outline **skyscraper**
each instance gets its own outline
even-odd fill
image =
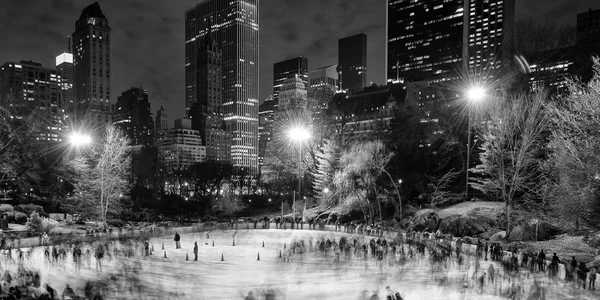
[[[298,75],[300,79],[304,82],[305,86],[308,86],[308,59],[305,57],[296,57],[294,58],[279,62],[274,64],[273,69],[273,96],[275,103],[275,109],[278,106],[279,94],[285,80],[296,77],[294,76]]]
[[[198,49],[205,35],[211,31],[218,47],[222,52],[222,110],[227,131],[231,136],[231,163],[238,169],[242,168],[255,175],[258,170],[258,89],[259,85],[258,66],[259,59],[258,52],[259,9],[258,0],[207,0],[201,2],[185,13],[185,97],[186,116],[197,99],[197,64]]]
[[[341,80],[342,89],[351,91],[352,92],[360,92],[363,88],[367,86],[366,78],[367,74],[367,36],[362,33],[359,34],[340,39],[338,42],[338,64],[341,75],[340,82]]]
[[[271,141],[273,133],[273,126],[275,110],[275,103],[274,99],[271,94],[259,107],[259,167],[263,166],[264,158],[267,154],[268,145]]]
[[[56,66],[57,74],[59,78],[60,94],[60,107],[66,111],[70,113],[74,111],[75,107],[74,80],[74,70],[73,57],[72,53],[69,53],[68,51],[64,52],[56,57]]]
[[[158,141],[162,138],[164,137],[164,133],[169,129],[168,125],[167,112],[161,105],[161,108],[156,112],[155,121],[155,137],[156,141]]]
[[[81,120],[85,119],[95,130],[102,129],[111,119],[110,102],[110,35],[111,29],[108,25],[108,21],[101,10],[99,4],[96,2],[84,8],[75,25],[75,30],[72,36],[72,48],[74,68],[74,82],[75,98],[77,109],[77,119]]]
[[[218,47],[210,32],[204,38],[205,42],[198,48],[197,63],[196,89],[197,95],[196,101],[189,111],[189,116],[192,120],[192,129],[199,131],[203,144],[206,148],[207,160],[223,161],[230,162],[231,142],[230,134],[226,130],[222,109],[222,52]]]
[[[466,70],[472,75],[485,77],[491,75],[491,71],[498,68],[503,58],[503,51],[511,52],[514,22],[514,0],[458,0],[454,1],[436,0],[415,2],[388,0],[387,35],[388,40],[387,73],[388,81],[404,80],[412,82],[424,80],[433,83],[453,80],[465,75]]]
[[[338,78],[337,65],[332,65],[317,69],[313,71],[309,72],[308,108],[312,112],[314,117],[318,118],[321,112],[327,109],[329,102],[333,98],[338,87]]]
[[[112,122],[126,134],[130,140],[130,146],[150,146],[154,144],[154,119],[151,111],[151,107],[146,90],[140,87],[132,87],[120,95],[115,106],[115,111],[112,116]]]
[[[0,107],[7,107],[10,105],[19,105],[30,111],[36,111],[43,114],[44,124],[39,139],[46,141],[61,141],[61,136],[59,133],[63,126],[64,115],[62,110],[59,105],[59,81],[55,69],[42,66],[40,63],[29,61],[22,61],[18,63],[12,62],[7,62],[3,64],[0,70]]]

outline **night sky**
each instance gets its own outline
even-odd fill
[[[368,74],[367,81],[379,84],[384,83],[385,28],[386,0],[260,0],[260,98],[261,103],[272,91],[272,66],[274,62],[301,55],[309,58],[309,70],[323,66],[337,63],[337,39],[362,32],[368,35]],[[112,101],[130,86],[141,86],[147,89],[154,114],[161,105],[167,109],[170,120],[184,116],[184,12],[201,0],[103,0],[98,2],[112,29],[112,67]],[[0,64],[9,61],[32,60],[49,67],[55,66],[55,56],[67,49],[67,36],[73,33],[76,19],[80,16],[82,9],[94,1],[56,0],[5,0],[0,5]],[[577,13],[600,8],[597,0],[517,0],[517,19],[531,15],[537,20],[563,24],[575,24]]]

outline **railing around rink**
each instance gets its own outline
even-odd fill
[[[266,229],[287,230],[318,231],[337,232],[361,235],[367,237],[382,237],[388,239],[395,239],[399,238],[403,241],[407,241],[407,233],[405,232],[376,229],[369,229],[362,227],[339,225],[314,224],[304,223],[279,223],[257,222],[245,222],[225,223],[207,222],[184,227],[167,227],[151,226],[141,230],[136,229],[130,230],[113,230],[106,232],[67,234],[54,236],[45,244],[51,244],[65,242],[69,243],[76,242],[91,242],[101,239],[136,238],[154,238],[169,235],[174,235],[175,232],[182,233],[193,233],[220,230],[261,230]],[[7,241],[7,246],[13,248],[36,247],[45,245],[41,237],[36,237],[17,239]],[[456,250],[458,238],[453,237],[451,240],[436,239],[433,233],[415,233],[417,239],[428,240],[440,245],[448,245],[454,251]],[[470,255],[476,255],[478,246],[464,242],[461,244],[461,252]],[[557,278],[565,278],[566,271],[564,263],[560,263],[558,267]],[[502,259],[507,260],[512,258],[514,254],[508,251],[503,251]],[[523,257],[523,253],[516,253],[519,265]],[[544,260],[545,269],[548,270],[551,262],[548,260]]]

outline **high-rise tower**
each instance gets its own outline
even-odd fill
[[[98,3],[96,2],[84,8],[75,25],[75,31],[72,35],[72,49],[74,68],[74,82],[75,98],[77,114],[76,119],[83,120],[91,126],[93,130],[101,130],[111,119],[110,102],[110,80],[111,76],[110,67],[110,35],[111,29],[108,25],[108,20],[102,12]]]
[[[275,110],[278,107],[279,93],[284,83],[287,79],[294,78],[296,74],[303,82],[305,86],[308,86],[308,59],[305,57],[296,57],[294,58],[279,62],[274,64],[273,69],[273,97],[275,105]]]
[[[338,41],[338,65],[341,75],[341,81],[342,89],[351,91],[352,92],[359,92],[367,86],[366,80],[367,72],[367,36],[362,33],[343,38]]]
[[[129,137],[131,146],[150,146],[154,144],[154,119],[151,111],[151,107],[146,90],[140,87],[132,87],[124,92],[118,98],[112,118],[112,122],[117,126]]]
[[[67,112],[71,113],[75,108],[74,80],[74,73],[73,54],[69,52],[71,48],[70,43],[71,40],[69,36],[68,41],[68,46],[66,51],[56,57],[56,68],[59,79],[60,92],[60,96],[59,107]]]
[[[515,0],[458,0],[454,1],[438,0],[418,1],[420,2],[388,0],[387,32],[388,44],[387,67],[387,81],[405,80],[413,82],[422,80],[432,83],[454,80],[465,76],[467,71],[471,76],[484,77],[491,76],[493,70],[498,69],[506,55],[511,53],[513,44],[513,33],[515,13]]]
[[[222,110],[227,132],[231,135],[231,163],[238,169],[243,169],[257,175],[258,167],[258,111],[259,105],[258,96],[259,78],[258,74],[259,52],[258,48],[259,12],[258,0],[206,0],[185,12],[185,101],[186,115],[189,116],[189,111],[198,99],[197,87],[198,49],[205,37],[211,31],[218,48],[222,51]]]

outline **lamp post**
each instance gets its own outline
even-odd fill
[[[302,178],[301,174],[302,152],[302,143],[310,138],[310,133],[306,128],[302,127],[292,127],[288,132],[288,137],[294,142],[298,144],[299,148],[299,152],[298,175],[298,198],[301,194],[301,178]],[[293,201],[293,218],[294,222],[296,221],[296,217],[295,210],[296,212],[295,201],[296,197],[294,192]]]
[[[470,163],[471,141],[471,120],[472,108],[473,104],[482,101],[485,96],[485,90],[481,87],[476,86],[470,89],[467,93],[467,98],[469,102],[468,109],[468,127],[467,156],[465,173],[466,179],[465,188],[465,192],[466,200],[469,201],[469,169]]]

